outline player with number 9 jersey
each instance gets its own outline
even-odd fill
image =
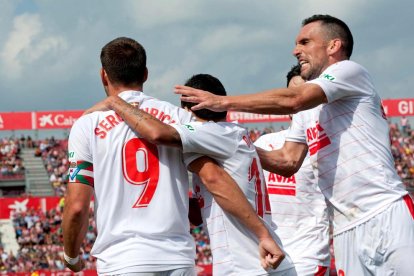
[[[179,149],[151,144],[140,138],[139,133],[134,133],[114,111],[100,111],[85,115],[75,122],[69,137],[69,151],[70,161],[69,184],[80,183],[92,186],[94,190],[95,213],[98,235],[91,252],[97,259],[98,274],[114,274],[153,271],[164,271],[184,267],[194,266],[195,252],[195,245],[189,229],[188,212],[188,195],[189,187],[187,171],[182,161],[182,154]],[[124,91],[118,95],[130,104],[138,104],[144,110],[165,123],[189,123],[192,119],[192,115],[183,109],[163,101],[158,100],[138,91]]]

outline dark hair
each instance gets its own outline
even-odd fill
[[[352,56],[353,46],[354,43],[352,34],[348,26],[341,20],[337,18],[333,17],[329,15],[315,15],[303,20],[302,25],[303,26],[313,22],[320,21],[322,26],[326,27],[326,33],[329,39],[339,38],[342,42],[344,51],[348,59]]]
[[[107,74],[110,81],[116,84],[129,85],[143,84],[146,68],[146,52],[142,45],[130,38],[124,37],[119,37],[109,42],[102,48],[100,57],[103,68]]]
[[[226,92],[224,87],[220,81],[216,78],[208,74],[196,74],[186,81],[185,85],[194,88],[208,91],[216,95],[226,96]],[[193,112],[196,116],[202,119],[212,121],[216,121],[224,119],[227,115],[227,111],[222,112],[218,112],[212,111],[208,109],[203,109],[194,111]],[[193,106],[197,103],[193,103],[181,101],[181,107],[186,107],[190,109]]]
[[[287,74],[286,76],[287,80],[287,86],[289,86],[289,83],[293,77],[300,76],[301,76],[301,72],[300,65],[298,64],[293,66],[292,66],[290,70]]]

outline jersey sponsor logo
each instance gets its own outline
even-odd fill
[[[331,142],[325,131],[319,123],[320,122],[316,122],[315,126],[313,127],[308,128],[306,131],[307,138],[309,150],[310,155],[313,155],[323,148],[331,144]]]
[[[94,185],[93,170],[93,165],[91,162],[83,161],[78,161],[74,162],[71,162],[69,169],[68,177],[69,183],[82,183],[93,187]]]
[[[296,194],[296,179],[294,175],[290,177],[286,177],[273,173],[269,173],[267,179],[268,193],[271,194],[280,195],[295,196]]]
[[[68,153],[68,157],[70,158],[74,158],[75,156],[75,152],[72,151]]]
[[[195,130],[193,126],[186,124],[183,126],[189,130],[189,131],[194,132]]]
[[[322,74],[321,77],[330,81],[334,81],[336,78],[334,76],[327,74]]]

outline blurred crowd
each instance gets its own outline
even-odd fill
[[[57,140],[52,136],[51,138],[47,138],[38,142],[38,146],[36,147],[35,156],[42,158],[47,172],[49,176],[50,183],[53,188],[55,196],[63,197],[66,191],[67,179],[67,174],[69,167],[67,147],[68,140]]]
[[[403,116],[401,119],[400,126],[396,123],[390,123],[390,128],[391,148],[395,163],[396,170],[402,179],[408,190],[414,195],[414,130],[412,130],[409,122]]]
[[[62,219],[62,207],[46,211],[32,208],[24,212],[16,212],[12,214],[12,220],[16,238],[19,248],[16,254],[4,251],[0,242],[0,272],[14,273],[17,272],[26,272],[38,270],[44,270],[57,271],[65,269],[62,261],[63,247],[61,227]],[[95,264],[95,260],[90,254],[91,249],[96,237],[96,229],[93,217],[93,212],[91,207],[89,219],[89,227],[82,246],[83,250],[81,256],[84,260],[86,265],[86,269],[96,269]]]
[[[40,269],[45,269],[54,271],[63,269],[62,253],[61,215],[63,204],[58,209],[45,212],[32,209],[25,212],[13,214],[13,223],[16,234],[16,239],[19,245],[19,250],[17,254],[3,251],[0,235],[0,272],[13,272],[32,271]],[[56,196],[63,197],[66,191],[68,163],[67,148],[67,140],[57,140],[52,137],[34,142],[30,137],[17,139],[0,139],[1,175],[24,173],[24,163],[19,154],[22,147],[35,148],[35,155],[43,160],[45,168],[49,176],[49,180],[54,190]],[[402,117],[400,123],[390,123],[391,150],[395,160],[396,169],[410,192],[414,195],[414,132],[411,128],[409,121]],[[207,265],[212,263],[212,259],[208,236],[202,228],[191,225],[191,232],[196,242],[196,262],[200,265]],[[88,269],[95,269],[95,259],[89,254],[96,237],[96,229],[91,208],[88,231],[84,242],[82,256]],[[249,130],[250,137],[254,141],[263,134],[274,132],[272,126],[260,130],[256,128]]]
[[[38,270],[44,270],[57,271],[65,269],[62,261],[63,253],[63,244],[61,228],[62,218],[62,214],[64,203],[59,208],[46,211],[32,208],[24,212],[16,212],[12,214],[12,222],[14,227],[16,239],[19,246],[19,251],[15,254],[4,250],[0,240],[0,273],[32,272]],[[212,259],[208,237],[201,227],[191,225],[191,232],[196,242],[196,251],[197,264],[207,265],[212,263]],[[81,257],[85,263],[86,269],[96,270],[96,265],[95,258],[92,257],[90,253],[97,234],[95,222],[93,218],[93,206],[91,206],[89,216],[89,228],[83,241]]]
[[[21,146],[19,139],[10,139],[4,138],[0,140],[0,180],[5,179],[12,178],[24,175],[24,171],[25,169],[23,165],[23,161],[20,156]]]

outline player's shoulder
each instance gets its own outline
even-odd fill
[[[223,129],[227,132],[248,133],[248,129],[245,127],[237,123],[233,122],[226,122],[222,121],[224,122],[219,122],[215,123],[217,126]]]
[[[90,124],[98,118],[100,113],[102,113],[102,111],[97,111],[90,113],[81,115],[74,123],[72,127],[72,129],[76,128],[83,127]]]
[[[333,81],[338,77],[346,78],[347,77],[351,77],[353,78],[357,76],[363,76],[368,75],[368,73],[367,69],[360,64],[356,62],[349,60],[344,60],[342,61],[341,61],[331,65],[320,77],[328,80]]]
[[[261,147],[265,145],[277,143],[284,141],[288,133],[288,130],[280,130],[280,131],[264,134],[259,137],[254,143],[257,146]]]
[[[141,100],[141,104],[142,106],[147,105],[160,106],[162,106],[172,109],[180,108],[179,107],[168,102],[143,93],[140,96]]]

